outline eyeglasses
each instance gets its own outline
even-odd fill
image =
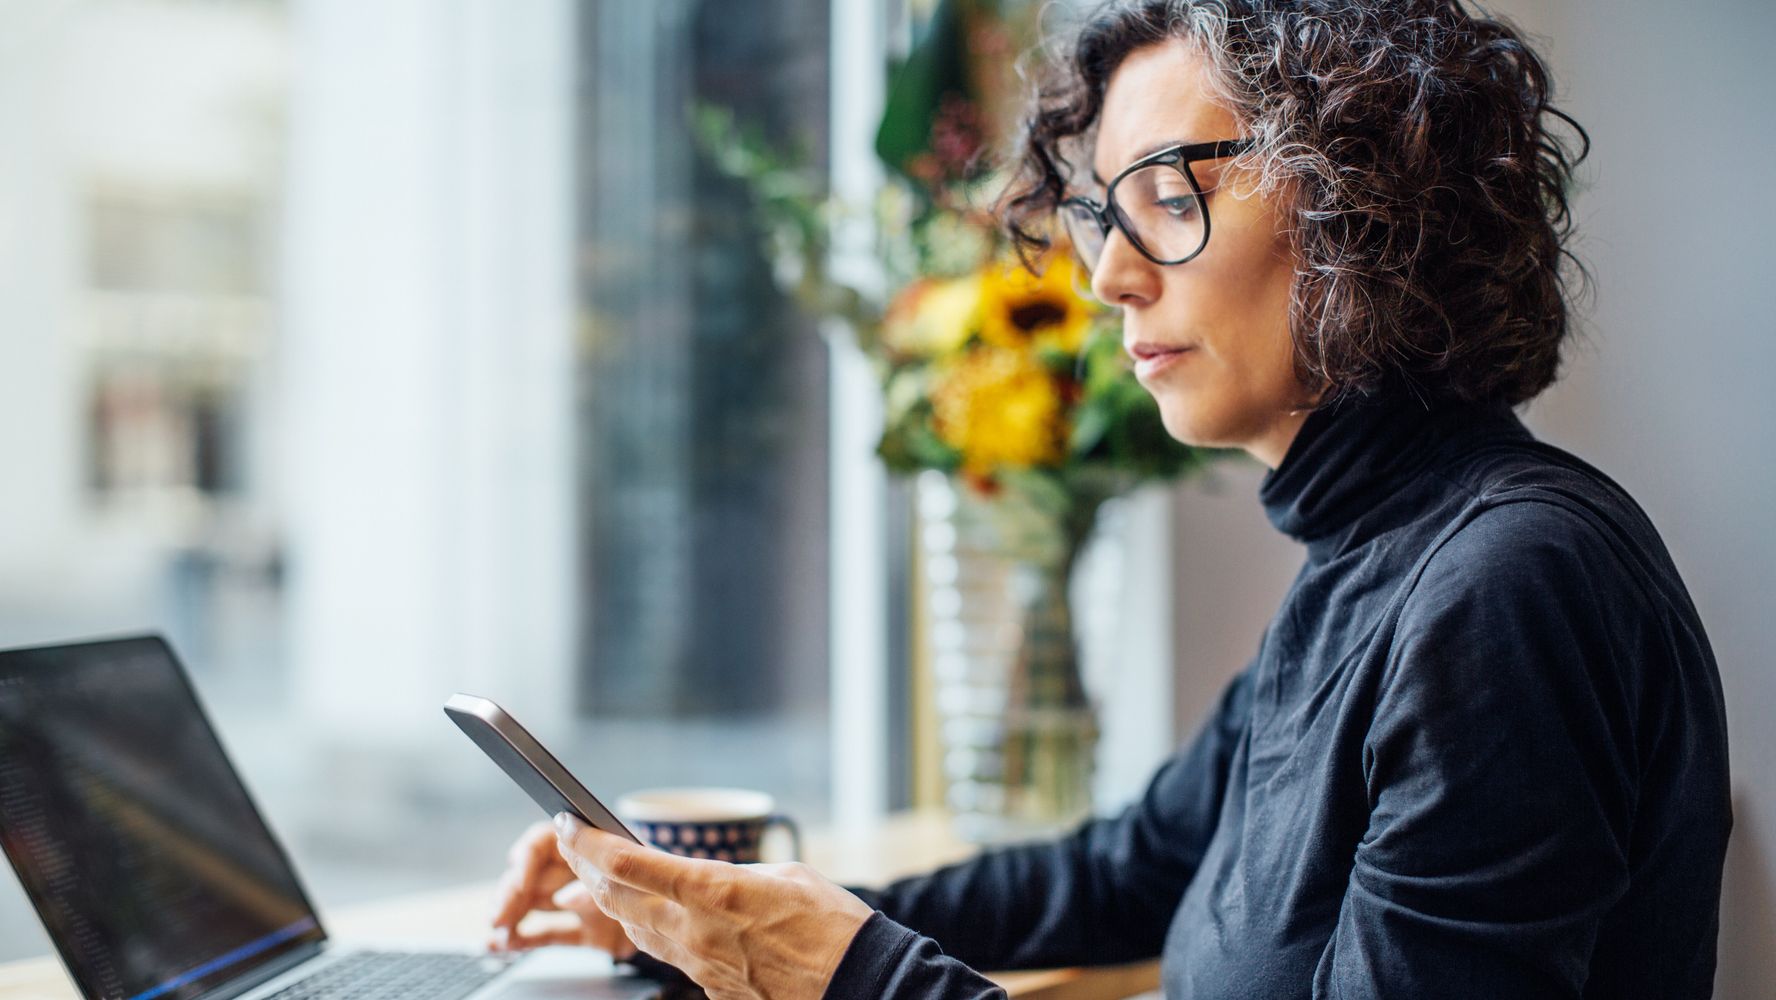
[[[1182,264],[1200,253],[1206,245],[1211,228],[1204,193],[1190,167],[1192,163],[1237,155],[1250,147],[1253,140],[1247,138],[1170,146],[1143,157],[1119,172],[1107,185],[1104,206],[1083,196],[1065,199],[1058,208],[1063,226],[1086,269],[1095,269],[1113,226],[1147,259],[1158,265]]]

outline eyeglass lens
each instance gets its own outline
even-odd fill
[[[1124,177],[1113,192],[1113,208],[1132,237],[1149,255],[1161,261],[1177,261],[1195,255],[1205,237],[1202,208],[1198,194],[1182,171],[1171,165],[1153,165],[1133,172]]]
[[[1131,172],[1118,181],[1111,193],[1111,212],[1115,213],[1126,235],[1152,258],[1163,263],[1187,260],[1199,252],[1207,236],[1201,197],[1182,170],[1173,164],[1155,164]],[[1090,209],[1074,202],[1061,208],[1062,222],[1082,261],[1090,268],[1095,268],[1107,238]]]
[[[1095,267],[1105,242],[1105,234],[1100,226],[1096,216],[1087,206],[1076,202],[1062,205],[1060,212],[1061,219],[1069,239],[1080,259],[1089,268]]]

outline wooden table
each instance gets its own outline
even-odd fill
[[[873,885],[968,857],[976,848],[955,838],[942,813],[904,813],[867,832],[844,836],[811,830],[807,841],[808,861],[828,876],[846,884]],[[494,893],[492,881],[341,908],[336,912],[323,905],[321,916],[332,937],[370,941],[392,937],[474,949],[482,947]],[[992,978],[1019,1000],[1117,1000],[1158,989],[1157,963],[1144,963],[1130,966],[994,974]],[[78,1000],[77,992],[54,955],[0,965],[0,1000]]]

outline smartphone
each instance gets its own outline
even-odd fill
[[[571,813],[589,825],[639,844],[644,843],[560,764],[559,760],[501,707],[489,699],[459,692],[448,699],[443,709],[462,731],[551,817],[561,812]]]

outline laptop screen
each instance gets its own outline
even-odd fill
[[[109,1000],[186,1000],[325,936],[283,852],[251,801],[168,647],[155,637],[0,652],[0,842],[74,978],[87,997]]]

